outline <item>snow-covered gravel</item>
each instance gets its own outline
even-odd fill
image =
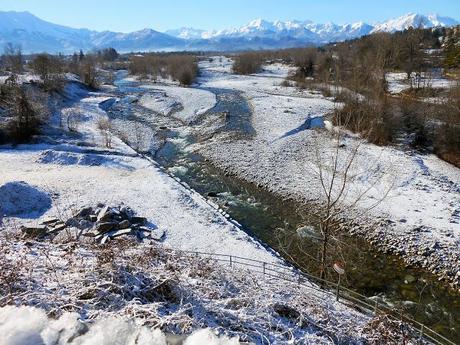
[[[154,85],[143,85],[143,87],[147,89],[158,90],[165,92],[166,97],[150,95],[145,96],[140,100],[140,104],[161,114],[167,115],[171,115],[187,124],[193,121],[210,109],[216,105],[216,96],[211,92],[194,88],[179,87],[174,85],[166,85],[156,84]]]

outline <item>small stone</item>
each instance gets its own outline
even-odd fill
[[[113,231],[111,231],[106,235],[112,238],[115,238],[120,236],[125,235],[131,234],[132,230],[129,228],[125,229],[124,229]]]
[[[161,229],[155,229],[151,231],[150,236],[153,240],[160,241],[164,238],[165,234],[165,231]]]
[[[95,222],[97,221],[97,216],[95,215],[90,215],[89,218],[90,221],[94,223]]]
[[[90,231],[83,233],[82,236],[87,237],[96,237],[98,234],[94,232]]]
[[[93,211],[92,207],[83,207],[75,216],[75,217],[80,218],[86,218],[90,216],[93,212]]]
[[[125,220],[121,221],[118,225],[118,229],[126,229],[130,227],[131,225],[130,221],[128,220]]]
[[[300,313],[295,309],[287,305],[277,303],[273,306],[273,310],[279,315],[288,319],[295,320],[299,318],[300,317]]]
[[[131,222],[135,224],[144,224],[148,221],[147,220],[145,217],[136,216],[134,216],[131,218]]]
[[[58,218],[54,217],[49,217],[51,218],[47,218],[42,221],[41,224],[46,225],[52,224],[56,223],[60,221]]]
[[[47,234],[48,228],[47,226],[23,226],[22,225],[21,230],[27,238],[28,237],[41,237]]]
[[[102,222],[104,223],[99,223],[96,228],[98,233],[104,233],[113,229],[117,226],[117,223],[111,222]]]
[[[106,235],[102,237],[101,243],[102,245],[109,241],[110,240],[109,236]]]
[[[66,228],[66,224],[62,222],[58,222],[60,223],[56,223],[53,228],[48,232],[50,233],[57,232],[62,230]]]
[[[120,212],[125,218],[129,220],[130,219],[134,216],[134,212],[131,208],[127,207],[122,207],[120,210]]]
[[[404,279],[406,284],[410,284],[416,281],[416,278],[414,276],[410,275],[406,275]]]
[[[107,220],[111,218],[111,215],[109,211],[109,206],[104,206],[99,212],[97,217],[97,221],[102,221]]]

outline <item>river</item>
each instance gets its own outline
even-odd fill
[[[307,223],[314,226],[316,221],[307,213],[298,211],[299,207],[293,201],[286,201],[251,184],[226,174],[213,166],[193,150],[187,149],[192,145],[207,138],[190,131],[190,127],[199,126],[201,121],[191,124],[185,124],[169,116],[162,116],[142,107],[132,99],[139,99],[143,94],[155,91],[150,88],[143,88],[141,83],[123,81],[124,73],[119,73],[116,83],[117,89],[115,94],[122,100],[107,110],[112,119],[136,121],[150,128],[157,142],[146,147],[153,147],[147,153],[173,175],[177,176],[202,195],[213,200],[234,219],[242,225],[243,229],[266,245],[276,250],[287,259],[291,256],[307,273],[318,274],[318,262],[314,259],[318,256],[319,248],[314,236],[304,236],[302,250],[295,246],[281,246],[289,251],[284,253],[279,243],[283,243],[282,234],[294,234],[299,227]],[[406,267],[400,258],[381,253],[365,241],[351,236],[342,236],[340,254],[335,255],[347,263],[344,285],[389,306],[397,308],[456,342],[460,342],[460,295],[438,281],[435,276],[423,270]],[[217,100],[216,106],[204,115],[202,120],[223,115],[226,123],[216,131],[226,131],[235,135],[249,137],[255,133],[251,123],[251,109],[243,95],[237,91],[222,89],[208,89],[216,94]],[[330,273],[330,279],[335,279],[334,273]]]

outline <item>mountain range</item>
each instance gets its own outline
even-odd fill
[[[455,19],[433,15],[424,15],[412,13],[374,25],[359,22],[342,25],[332,23],[320,24],[309,21],[268,21],[261,19],[256,19],[241,27],[228,29],[207,31],[193,28],[182,28],[161,33],[152,29],[145,29],[129,33],[123,33],[108,31],[97,31],[86,29],[77,29],[55,24],[42,20],[28,12],[0,12],[0,44],[4,45],[9,42],[20,45],[25,53],[43,52],[58,53],[72,53],[81,49],[85,51],[110,47],[114,48],[121,52],[141,51],[212,50],[220,50],[231,51],[247,49],[269,49],[295,47],[309,45],[321,45],[326,43],[351,39],[376,32],[393,32],[403,30],[410,27],[425,28],[454,26],[459,24]]]

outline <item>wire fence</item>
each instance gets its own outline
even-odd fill
[[[337,282],[333,282],[302,271],[294,267],[281,265],[233,255],[210,253],[194,251],[190,251],[172,250],[188,255],[192,255],[226,264],[232,269],[239,268],[247,269],[251,271],[271,278],[278,279],[310,289],[319,298],[324,298],[324,293],[329,296],[346,305],[353,307],[358,310],[369,315],[374,315],[378,313],[384,313],[394,320],[404,322],[411,326],[419,334],[420,340],[424,339],[433,342],[434,344],[451,345],[455,345],[455,343],[422,323],[409,317],[394,309],[390,308],[379,302],[361,294],[342,286]]]

